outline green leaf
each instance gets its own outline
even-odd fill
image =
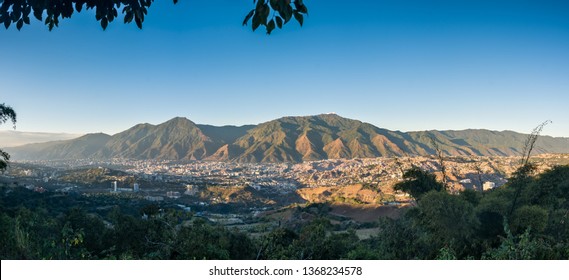
[[[303,16],[300,12],[296,11],[295,11],[294,16],[295,18],[299,23],[301,27],[303,24]]]
[[[255,31],[261,24],[261,19],[258,14],[259,13],[255,13],[254,17],[253,15],[252,24],[252,30]]]
[[[270,13],[270,9],[268,5],[266,4],[265,4],[262,6],[261,15],[262,22],[265,26],[268,22],[267,21]]]
[[[138,28],[141,29],[142,29],[142,21],[140,17],[135,17],[135,22]]]
[[[244,20],[243,22],[243,26],[247,25],[247,23],[251,18],[254,14],[255,13],[255,9],[252,9],[247,15]]]
[[[37,20],[42,21],[42,16],[43,10],[39,10],[39,9],[37,10],[33,10],[33,12],[34,16]]]
[[[303,3],[301,0],[296,0],[294,3],[296,8],[300,13],[307,14],[308,12],[307,8]]]
[[[101,21],[101,25],[104,31],[105,30],[106,30],[108,23],[108,19],[106,18],[102,18]]]
[[[134,14],[131,12],[127,12],[125,15],[124,19],[124,23],[128,23],[132,22]]]
[[[264,0],[260,1],[257,1],[256,8],[256,9],[260,9],[263,5],[264,4]]]
[[[277,10],[278,10],[278,5],[279,7],[278,2],[280,0],[270,0],[269,2],[272,9]]]
[[[271,20],[267,25],[266,31],[267,29],[267,34],[270,35],[271,33],[275,28],[275,21],[273,20]]]
[[[292,18],[293,14],[293,10],[291,6],[290,5],[286,5],[282,12],[282,14],[280,10],[279,12],[281,16],[284,20],[284,23],[286,23]]]
[[[283,23],[283,19],[281,17],[277,16],[276,17],[276,23],[279,29],[282,29]]]

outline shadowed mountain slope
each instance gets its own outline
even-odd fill
[[[285,117],[259,124],[238,127],[234,126],[224,126],[198,125],[185,118],[177,117],[159,125],[139,124],[129,129],[111,136],[104,134],[90,134],[71,140],[26,145],[7,149],[15,159],[69,159],[90,158],[97,159],[120,158],[143,159],[200,160],[251,162],[294,162],[340,158],[360,158],[385,156],[426,155],[435,153],[432,138],[446,155],[469,155],[502,156],[519,155],[528,135],[509,131],[498,132],[480,129],[470,129],[458,131],[424,131],[407,133],[379,128],[368,123],[341,117],[335,114],[324,114],[313,116]],[[539,153],[569,153],[569,138],[543,136],[538,139],[534,152]]]

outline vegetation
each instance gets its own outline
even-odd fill
[[[397,183],[394,187],[395,190],[399,190],[407,193],[417,200],[419,200],[422,196],[431,191],[442,191],[444,188],[443,184],[437,181],[435,175],[423,170],[416,166],[412,166],[410,169],[406,170],[403,174],[403,181]]]
[[[412,194],[419,199],[417,205],[409,208],[399,219],[379,219],[379,233],[367,239],[360,239],[354,230],[349,228],[338,231],[335,221],[327,218],[328,204],[313,204],[300,209],[313,218],[291,225],[284,224],[264,232],[251,234],[213,224],[202,218],[171,209],[161,209],[151,204],[135,206],[140,210],[135,211],[130,201],[105,212],[87,210],[86,205],[97,204],[80,197],[75,198],[71,195],[40,194],[25,189],[6,186],[0,187],[0,238],[4,240],[0,246],[0,258],[5,259],[569,259],[569,166],[558,166],[541,174],[534,174],[531,168],[520,168],[504,186],[484,193],[469,190],[456,194],[449,194],[432,175],[416,169],[408,172],[406,183],[425,184]]]
[[[468,130],[460,132],[439,131],[435,132],[403,132],[386,130],[361,121],[345,118],[331,113],[312,116],[294,117],[285,117],[252,126],[234,127],[229,126],[219,127],[196,124],[185,118],[177,117],[158,125],[140,124],[112,136],[104,134],[89,134],[70,140],[27,145],[11,148],[10,153],[19,159],[43,160],[64,159],[106,159],[117,157],[134,159],[201,160],[249,162],[296,162],[342,158],[362,158],[408,156],[429,156],[436,152],[441,170],[447,163],[440,161],[449,156],[472,156],[519,155],[514,151],[522,151],[527,135],[513,132],[496,132],[481,130]],[[538,138],[535,151],[541,153],[569,153],[569,138],[555,138],[546,136]],[[442,172],[445,178],[451,174],[447,172]]]
[[[0,125],[3,124],[8,121],[11,120],[15,129],[15,125],[17,117],[16,112],[11,107],[6,105],[4,103],[0,104]],[[10,159],[10,155],[2,150],[0,148],[0,172],[6,169],[8,165],[8,160]]]
[[[13,23],[19,31],[26,24],[30,24],[30,14],[39,21],[43,21],[50,31],[59,25],[60,19],[69,18],[76,12],[80,13],[84,8],[87,10],[91,9],[95,11],[95,19],[100,22],[100,26],[104,29],[118,17],[119,11],[124,15],[123,20],[125,24],[135,22],[138,28],[142,29],[142,24],[154,0],[140,0],[136,1],[126,0],[69,0],[57,1],[47,0],[0,0],[0,22],[7,30]],[[294,17],[301,26],[308,11],[302,0],[254,0],[255,7],[246,16],[243,22],[244,26],[251,20],[253,32],[261,25],[265,27],[267,34],[271,33],[276,27],[281,28]],[[173,0],[175,5],[179,0]]]

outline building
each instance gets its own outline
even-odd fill
[[[186,195],[194,196],[198,194],[199,190],[196,186],[187,184],[189,185],[186,185],[186,191],[183,193]]]
[[[167,197],[173,199],[177,199],[181,197],[180,192],[174,191],[168,191],[166,194]]]
[[[465,184],[471,184],[471,182],[472,184],[471,179],[464,179],[460,180],[460,183]]]
[[[488,181],[483,183],[483,190],[485,191],[490,190],[496,187],[496,184],[493,182]]]

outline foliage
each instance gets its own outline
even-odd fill
[[[504,239],[498,248],[492,249],[485,253],[483,257],[484,259],[505,260],[525,260],[540,259],[540,255],[543,256],[544,251],[549,251],[548,245],[541,240],[534,238],[531,234],[531,229],[529,228],[525,230],[522,234],[516,237],[509,230],[507,223],[504,223],[504,230],[508,236]]]
[[[547,224],[548,216],[548,212],[544,209],[538,206],[534,205],[525,205],[515,210],[512,216],[511,226],[513,233],[522,233],[529,229],[532,229],[536,232],[541,233],[545,228]]]
[[[396,184],[394,187],[395,190],[399,190],[408,193],[417,200],[420,200],[422,196],[432,190],[437,191],[444,190],[444,186],[439,182],[436,179],[435,175],[423,170],[416,166],[412,166],[412,167],[404,172],[403,177],[403,181]]]
[[[522,180],[511,178],[506,185],[484,193],[467,191],[457,194],[450,194],[442,190],[431,190],[423,194],[418,205],[408,208],[402,216],[396,219],[384,218],[378,221],[379,233],[371,238],[360,240],[354,230],[338,231],[327,217],[327,205],[314,204],[303,210],[314,215],[315,219],[290,225],[286,224],[260,234],[249,234],[210,223],[207,220],[154,204],[138,205],[136,210],[127,208],[132,202],[111,201],[118,205],[109,212],[101,213],[71,205],[97,205],[101,202],[80,197],[35,193],[24,188],[0,187],[0,258],[5,259],[533,259],[569,259],[569,214],[567,184],[569,166],[559,166],[538,175],[520,170],[516,176],[526,178]],[[513,213],[509,214],[518,187],[523,190]]]
[[[252,259],[255,255],[255,250],[253,242],[248,236],[243,233],[235,231],[230,231],[220,226],[215,226],[209,225],[205,220],[199,219],[195,219],[192,225],[182,226],[178,232],[172,248],[172,252],[170,258],[175,259]]]
[[[424,250],[424,244],[418,241],[420,236],[420,232],[412,226],[412,219],[404,218],[396,220],[388,219],[381,219],[379,226],[381,230],[379,234],[365,242],[369,245],[367,246],[375,249],[377,259],[391,260],[402,259],[404,260],[422,258]],[[411,211],[407,217],[412,216],[414,211]],[[357,256],[362,256],[361,251]]]
[[[1,104],[0,105],[0,124],[2,124],[10,120],[11,120],[14,125],[16,124],[17,118],[16,112],[14,111],[12,107],[8,106],[3,103]]]
[[[30,14],[39,21],[43,21],[51,31],[54,27],[58,27],[61,19],[70,18],[75,12],[80,13],[84,8],[88,10],[94,10],[95,18],[104,29],[119,16],[119,12],[124,15],[123,20],[125,24],[135,22],[138,28],[142,29],[142,25],[150,7],[155,2],[153,0],[58,0],[0,0],[0,22],[7,30],[13,23],[19,31],[26,24],[30,24]],[[251,19],[254,32],[261,24],[265,27],[268,35],[277,27],[281,28],[293,17],[302,25],[308,11],[302,0],[254,0],[255,8],[250,11],[245,18],[243,26]],[[173,0],[175,5],[179,0]]]
[[[3,124],[9,120],[11,120],[15,129],[15,126],[17,118],[16,112],[11,107],[6,105],[4,103],[0,104],[0,125]],[[0,149],[0,171],[2,171],[6,169],[8,165],[8,162],[10,158],[10,155]]]
[[[289,22],[291,18],[295,18],[302,27],[304,20],[304,16],[308,14],[308,11],[302,0],[254,0],[254,4],[256,1],[256,7],[249,12],[244,19],[243,24],[244,25],[251,21],[253,32],[261,25],[265,26],[267,34],[270,34],[277,26],[280,30],[283,25]]]
[[[448,248],[449,247],[444,247],[439,250],[439,254],[437,255],[436,260],[457,260],[457,258],[455,254],[452,249]]]
[[[433,247],[432,251],[444,247],[448,247],[461,256],[466,256],[471,250],[470,245],[475,232],[479,225],[479,222],[475,214],[473,205],[457,196],[443,192],[431,191],[422,197],[417,217],[415,218],[414,224],[423,233],[420,237],[428,246]],[[436,256],[428,256],[431,258]]]
[[[537,205],[552,210],[562,208],[569,208],[569,166],[556,166],[547,172],[539,175],[535,180],[528,184],[528,186],[522,194],[522,200],[526,203]]]

